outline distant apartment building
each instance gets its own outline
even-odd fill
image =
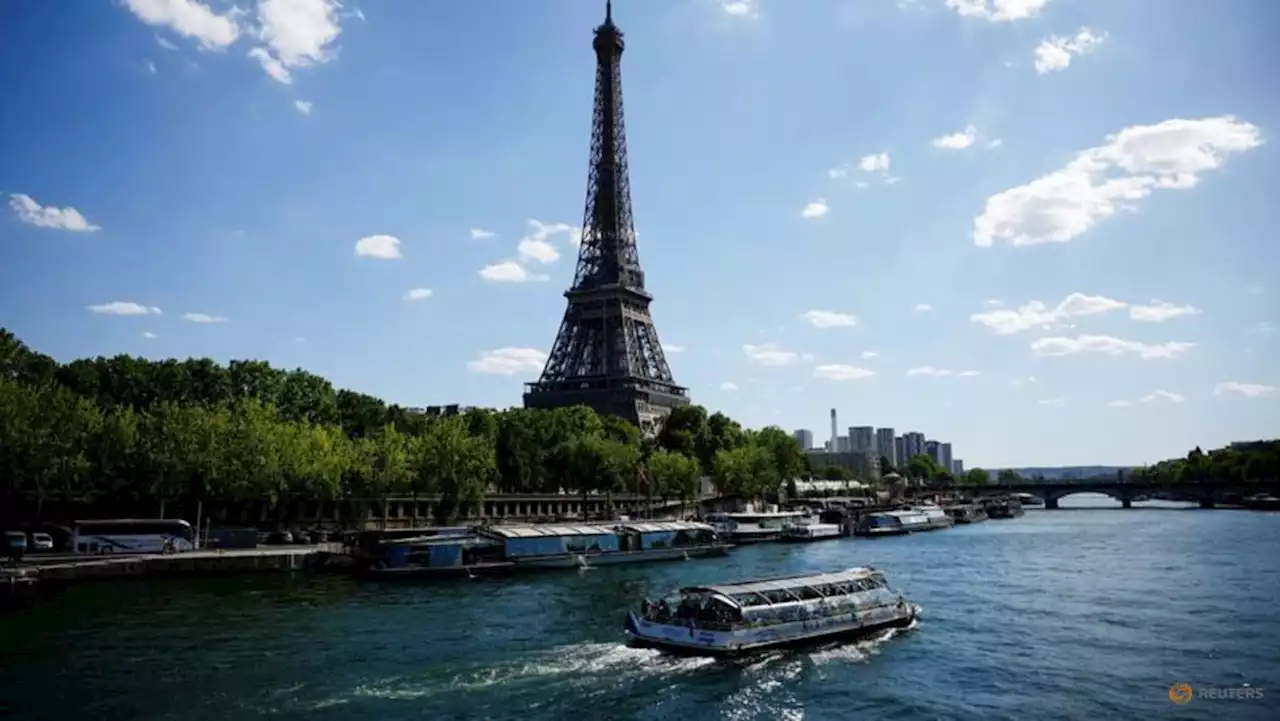
[[[909,459],[906,454],[904,438],[899,436],[894,439],[894,448],[895,454],[893,459],[895,467],[905,466]]]
[[[868,453],[848,452],[832,453],[814,450],[807,453],[810,463],[816,471],[826,466],[838,466],[849,470],[855,479],[864,482],[874,482],[879,480],[880,474],[879,459],[874,454]]]
[[[837,439],[837,448],[834,450],[838,453],[846,453],[850,452],[850,438],[847,436],[839,436]]]
[[[915,432],[908,432],[903,435],[905,455],[900,460],[900,464],[904,466],[909,463],[911,459],[918,455],[926,454],[924,433]]]
[[[875,431],[874,427],[869,426],[849,427],[849,436],[851,444],[850,451],[858,453],[875,453],[876,449],[875,442]]]
[[[422,415],[434,419],[451,417],[459,415],[471,409],[473,407],[457,404],[450,404],[448,405],[442,405],[422,407],[405,407],[405,412],[409,414]]]
[[[954,476],[958,477],[965,473],[964,464],[963,459],[954,459],[952,462],[952,469],[951,471]]]
[[[814,448],[814,436],[812,431],[808,429],[800,429],[793,432],[793,436],[797,442],[800,450],[805,451]]]
[[[875,431],[876,454],[888,460],[891,464],[896,466],[898,462],[896,455],[894,429],[890,428],[880,428]]]
[[[952,443],[940,443],[938,464],[949,472],[952,472],[953,464],[952,447]]]
[[[924,443],[924,455],[925,455],[936,464],[941,465],[941,445],[938,441],[932,440],[926,440]]]

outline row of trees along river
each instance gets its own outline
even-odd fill
[[[11,333],[0,328],[0,474],[5,482],[3,507],[27,520],[45,518],[53,506],[84,512],[151,515],[175,506],[271,505],[283,521],[303,501],[438,495],[437,511],[444,521],[479,502],[486,493],[637,493],[667,499],[695,497],[704,474],[727,494],[762,497],[775,494],[784,482],[808,471],[806,458],[782,429],[746,430],[726,416],[694,406],[677,409],[656,439],[644,440],[635,426],[581,407],[545,411],[472,409],[452,418],[432,419],[361,393],[335,389],[327,380],[302,370],[284,371],[259,361],[233,361],[226,367],[208,359],[150,361],[125,355],[60,363],[27,347]]]

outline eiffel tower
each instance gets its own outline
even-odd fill
[[[674,382],[649,311],[652,296],[645,290],[644,273],[640,267],[631,207],[621,86],[620,60],[624,49],[623,35],[612,19],[611,2],[607,2],[605,22],[595,29],[593,42],[597,63],[588,186],[578,261],[572,286],[565,294],[568,304],[555,341],[539,381],[525,385],[524,404],[526,408],[551,408],[585,404],[600,413],[618,416],[637,424],[645,434],[652,434],[673,407],[689,403],[687,390]]]

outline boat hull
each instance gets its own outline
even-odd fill
[[[908,603],[904,610],[888,607],[822,619],[800,621],[761,628],[730,631],[711,631],[654,623],[640,618],[633,612],[628,613],[624,632],[629,646],[640,648],[654,648],[673,654],[697,656],[732,657],[776,649],[805,647],[835,641],[864,637],[888,628],[907,628],[918,618],[919,608]]]
[[[557,554],[553,556],[540,556],[511,559],[515,568],[543,569],[558,568],[589,567],[648,562],[681,560],[692,558],[726,555],[731,547],[728,543],[705,546],[669,548],[590,554]]]

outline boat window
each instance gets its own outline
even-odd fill
[[[807,586],[796,589],[795,593],[804,601],[819,599],[823,597],[823,595],[813,588],[808,586]]]

